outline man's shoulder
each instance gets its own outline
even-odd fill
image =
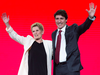
[[[53,34],[57,32],[57,28],[56,30],[51,33]]]
[[[75,23],[70,26],[68,27],[75,27],[79,26]]]
[[[72,30],[77,28],[79,26],[75,23],[73,24],[72,25],[67,27],[68,30]]]

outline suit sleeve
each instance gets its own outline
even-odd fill
[[[76,29],[79,35],[80,35],[86,31],[88,28],[89,30],[89,28],[91,25],[93,21],[94,20],[90,20],[88,17],[85,22],[79,26],[77,26],[77,29]]]

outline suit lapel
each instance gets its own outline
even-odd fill
[[[35,40],[32,38],[31,39],[29,43],[26,48],[25,53],[25,54],[30,50],[32,45]],[[29,39],[30,39],[30,38],[29,37]]]
[[[53,43],[53,49],[55,49],[55,43],[57,30],[56,29],[52,35]]]
[[[68,36],[67,35],[69,31],[68,30],[69,26],[67,25],[66,24],[65,34],[66,46],[68,42]]]
[[[48,44],[44,39],[43,42],[46,54],[49,55]]]

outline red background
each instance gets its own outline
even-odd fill
[[[10,19],[10,24],[17,33],[24,36],[30,35],[33,36],[31,32],[30,27],[33,23],[38,22],[42,23],[44,27],[45,31],[42,39],[51,40],[51,33],[57,28],[55,22],[53,15],[57,10],[62,9],[66,10],[66,11],[68,15],[68,21],[67,23],[69,26],[73,24],[73,23],[77,23],[79,25],[83,23],[86,19],[88,16],[88,12],[87,14],[86,9],[89,9],[89,3],[92,2],[96,5],[97,5],[97,9],[96,14],[95,14],[97,18],[96,19],[91,26],[85,33],[80,36],[78,43],[81,55],[81,62],[84,68],[85,69],[81,70],[81,75],[100,75],[100,37],[100,9],[100,4],[98,0],[4,0],[0,1],[0,15],[5,12],[9,15]],[[6,27],[1,18],[0,19],[0,75],[17,75],[20,64],[24,49],[23,50],[23,46],[11,39],[8,34],[5,30]]]

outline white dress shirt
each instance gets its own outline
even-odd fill
[[[61,42],[60,49],[59,58],[59,62],[65,62],[66,60],[67,55],[66,50],[66,45],[65,34],[66,24],[61,30],[62,30],[61,35]],[[56,34],[55,46],[56,48],[57,38],[59,34],[59,31],[60,29],[59,28]]]

